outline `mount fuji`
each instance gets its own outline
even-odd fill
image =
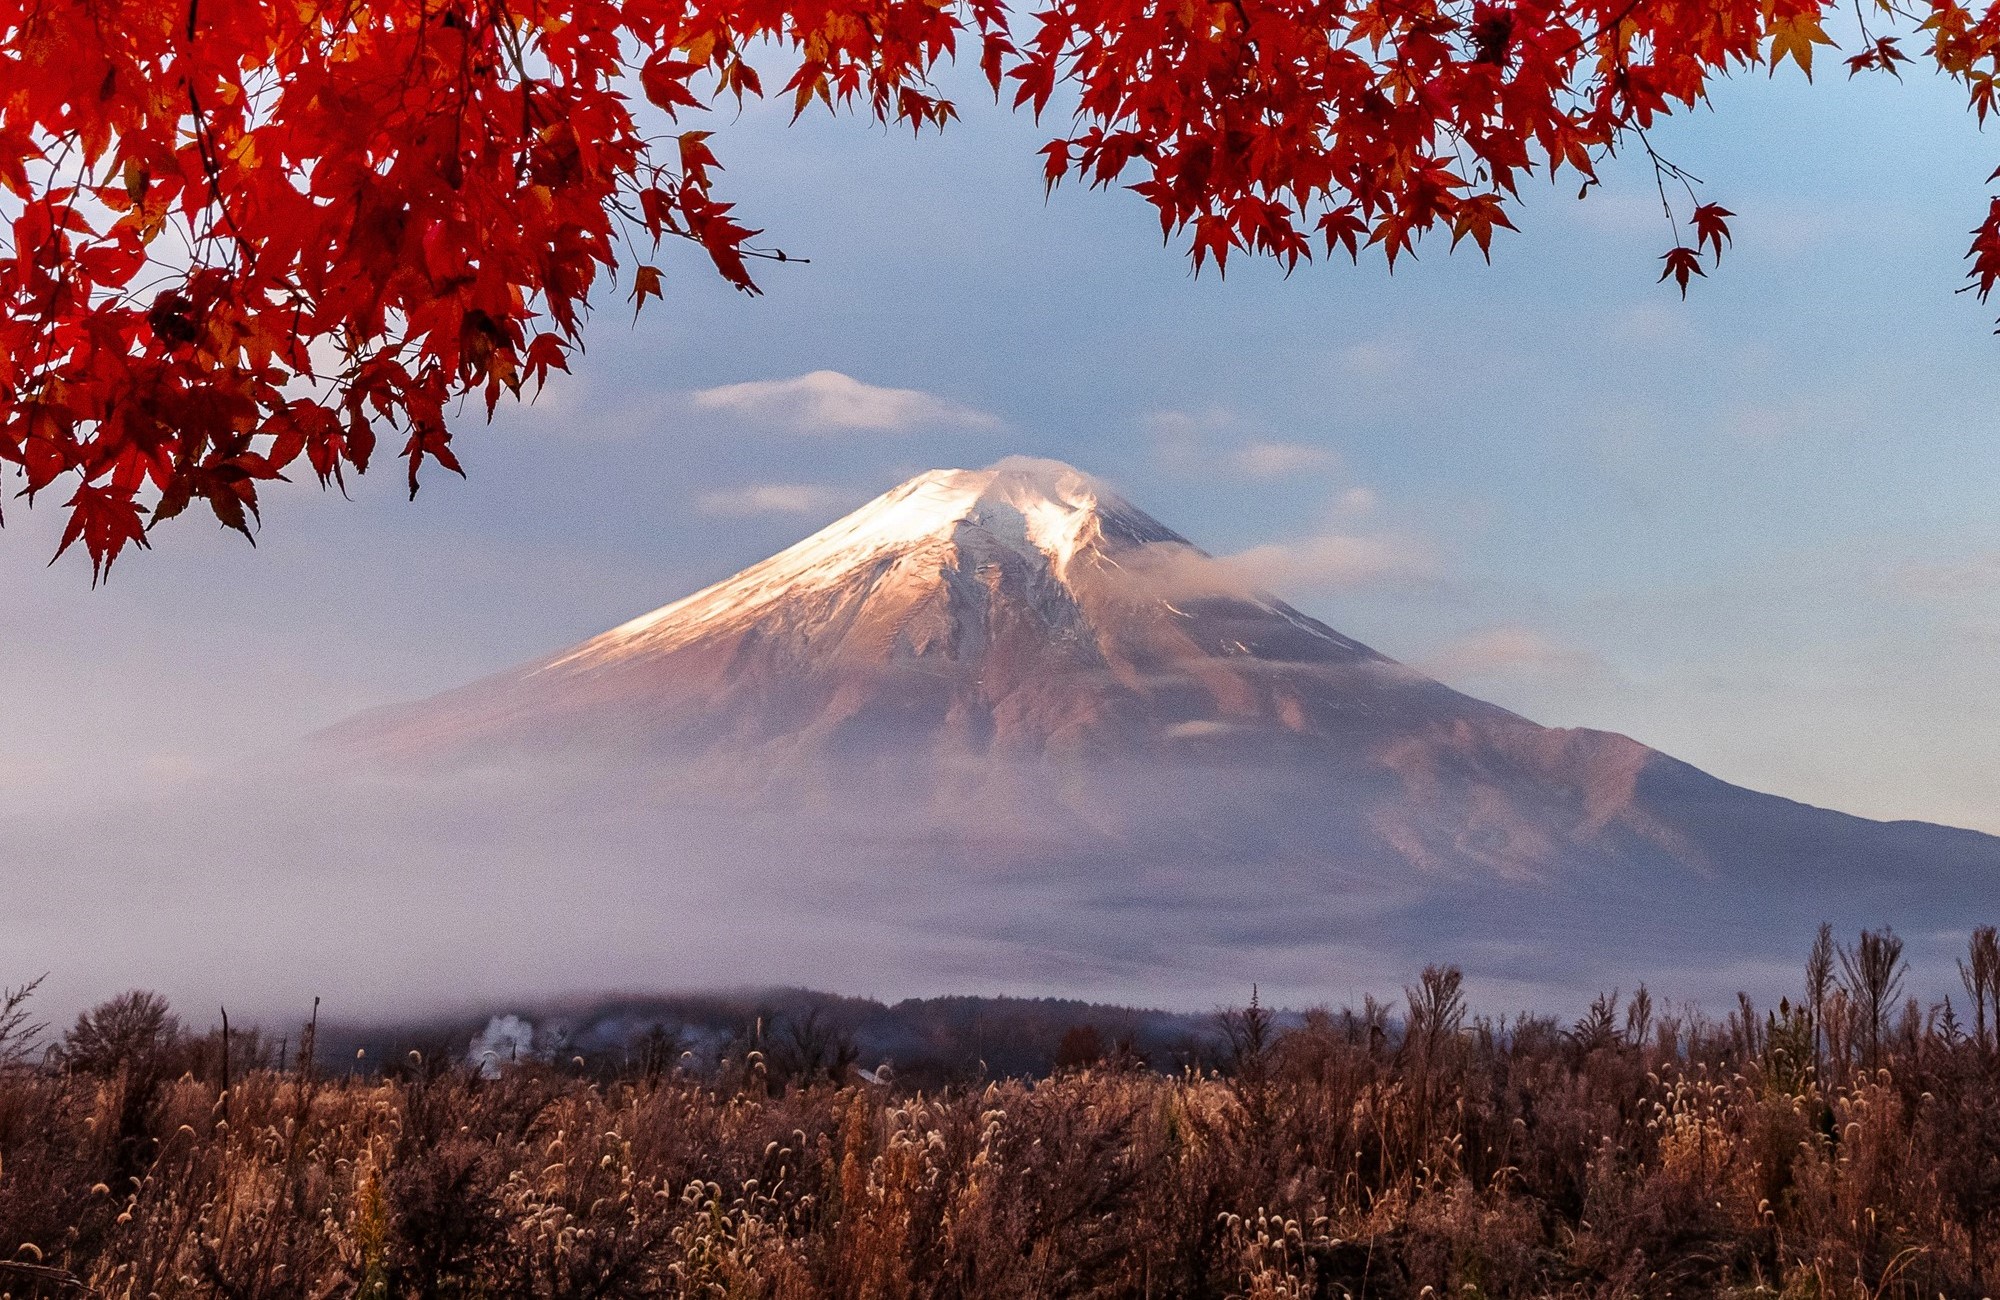
[[[512,817],[592,828],[592,848],[548,833],[535,860],[565,879],[615,869],[621,892],[673,891],[682,928],[764,930],[787,978],[895,968],[895,981],[1153,998],[1263,982],[1309,995],[1394,981],[1428,960],[1450,960],[1522,997],[1651,979],[1705,999],[1786,982],[1815,925],[1896,925],[1919,954],[1947,947],[2000,896],[2000,838],[1924,823],[1870,821],[1736,787],[1620,734],[1548,727],[1455,691],[1298,611],[1081,472],[1061,463],[1013,459],[986,469],[924,473],[761,564],[548,658],[427,700],[364,714],[316,738],[322,756],[391,773],[515,773]]]

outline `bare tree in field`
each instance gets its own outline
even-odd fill
[[[1834,985],[1835,948],[1831,924],[1823,922],[1820,926],[1808,957],[1806,968],[1806,994],[1812,1020],[1814,1065],[1823,1069],[1826,1038],[1824,1027],[1828,1001]]]
[[[1857,945],[1851,949],[1843,946],[1839,951],[1843,987],[1847,991],[1867,1041],[1866,1068],[1872,1072],[1879,1067],[1881,1041],[1891,1011],[1900,996],[1907,965],[1902,959],[1903,941],[1886,926],[1881,932],[1863,931]]]
[[[1463,974],[1457,966],[1426,966],[1417,986],[1405,989],[1409,1009],[1408,1038],[1426,1064],[1435,1061],[1443,1045],[1461,1031],[1466,1008],[1463,992]]]
[[[1226,1066],[1232,1089],[1252,1132],[1262,1133],[1268,1128],[1272,1101],[1270,1077],[1273,1051],[1279,1036],[1275,1012],[1261,1003],[1257,987],[1253,984],[1251,999],[1246,1007],[1224,1010],[1217,1019],[1227,1042]]]
[[[1962,981],[1974,1004],[1974,1041],[1983,1050],[1992,1051],[2000,1041],[2000,933],[1993,925],[1976,928],[1970,941],[1968,957],[1958,963]]]
[[[164,998],[150,991],[132,990],[109,1000],[82,1014],[65,1036],[60,1052],[64,1067],[77,1074],[110,1076],[122,1068],[141,1064],[178,1040],[182,1026]]]
[[[45,976],[29,981],[18,988],[0,989],[0,1068],[21,1064],[47,1025],[32,1020],[27,1004]]]

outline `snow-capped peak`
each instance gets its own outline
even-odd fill
[[[795,558],[817,570],[830,562],[864,562],[887,550],[898,550],[952,533],[962,524],[974,523],[1002,540],[1036,548],[1058,569],[1065,566],[1090,530],[1092,520],[1105,504],[1128,514],[1132,509],[1091,477],[1060,461],[1011,457],[983,470],[939,469],[919,475],[778,556],[772,562]]]
[[[1061,461],[1015,456],[978,470],[939,468],[914,477],[802,541],[720,583],[655,610],[591,640],[549,666],[578,666],[639,651],[664,649],[726,626],[754,618],[789,595],[837,586],[855,572],[877,568],[887,557],[911,554],[958,540],[967,529],[1008,548],[1061,581],[1079,551],[1108,536],[1132,542],[1185,542],[1087,474]]]

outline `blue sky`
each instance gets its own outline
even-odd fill
[[[743,567],[919,470],[1028,453],[1073,461],[1215,553],[1263,549],[1282,595],[1347,633],[1542,722],[1622,730],[1734,781],[1874,816],[1931,818],[2000,831],[1992,779],[2000,767],[2000,419],[1989,396],[2000,362],[1990,311],[1955,290],[1996,152],[1943,83],[1842,80],[1832,65],[1811,88],[1794,73],[1727,83],[1709,110],[1664,126],[1655,141],[1737,214],[1735,247],[1685,303],[1653,277],[1669,237],[1644,164],[1619,163],[1581,204],[1572,183],[1532,189],[1489,266],[1433,243],[1391,277],[1378,265],[1315,264],[1290,276],[1248,261],[1197,279],[1136,196],[1065,189],[1044,200],[1035,150],[1047,133],[967,93],[958,126],[918,140],[860,122],[755,109],[716,126],[729,197],[805,266],[763,267],[764,298],[735,295],[684,249],[667,251],[667,297],[639,320],[607,294],[576,375],[486,428],[468,413],[459,443],[470,481],[432,475],[413,504],[386,463],[345,501],[305,484],[271,493],[258,549],[187,516],[93,592],[80,555],[47,567],[60,519],[10,502],[1,539],[0,808],[41,806],[237,762],[368,705],[429,693],[570,643]],[[877,427],[802,431],[793,404],[696,398],[697,393],[824,371],[924,398],[860,394]]]

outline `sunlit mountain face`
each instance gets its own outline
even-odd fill
[[[943,470],[919,476],[772,559],[543,662],[342,733],[361,742],[472,752],[484,744],[564,745],[580,741],[721,741],[1042,757],[1148,753],[1182,755],[1224,736],[1270,743],[1346,734],[1404,714],[1506,716],[1425,679],[1265,594],[1248,590],[1183,538],[1065,464],[1014,460],[984,471]]]
[[[520,819],[547,873],[569,880],[609,871],[630,890],[708,884],[719,924],[782,929],[794,964],[890,969],[897,979],[1176,1000],[1254,979],[1307,992],[1385,986],[1429,960],[1456,960],[1504,989],[1573,991],[1651,977],[1706,996],[1785,979],[1820,919],[1851,927],[1887,923],[1944,945],[2000,892],[2000,840],[1943,827],[1871,822],[1731,786],[1620,734],[1543,726],[1444,686],[1290,607],[1084,473],[1057,462],[1009,460],[987,469],[926,472],[765,562],[549,658],[423,702],[365,715],[319,738],[321,754],[439,781],[535,771],[498,817]]]

